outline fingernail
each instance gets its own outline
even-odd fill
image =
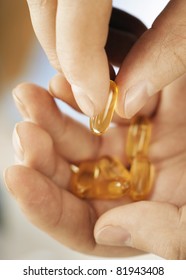
[[[87,116],[92,117],[94,114],[94,105],[93,103],[87,95],[87,94],[83,92],[81,88],[75,85],[72,85],[71,87],[74,94],[74,97],[77,103],[80,108]]]
[[[22,102],[18,96],[16,92],[16,89],[14,89],[12,93],[14,100],[20,112],[25,119],[29,119],[29,115],[24,104]]]
[[[102,229],[98,232],[96,237],[96,241],[98,244],[114,246],[130,246],[131,235],[130,234],[127,230],[122,228],[123,227],[115,226],[108,226]]]
[[[24,152],[20,139],[18,131],[18,125],[16,125],[13,133],[13,145],[16,155],[16,157],[20,163],[21,162],[24,160]]]
[[[126,118],[130,118],[134,116],[146,103],[149,99],[152,94],[150,93],[152,92],[150,83],[147,81],[141,81],[129,89],[126,93],[125,101],[124,106],[124,111]]]

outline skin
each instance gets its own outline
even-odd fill
[[[186,89],[186,81],[184,63],[185,59],[184,36],[185,5],[183,1],[172,1],[155,23],[152,29],[145,32],[143,36],[138,39],[145,29],[138,21],[139,35],[135,34],[131,29],[130,35],[126,41],[126,27],[119,28],[114,20],[114,25],[120,39],[118,44],[111,44],[115,34],[107,41],[106,50],[111,62],[121,67],[116,79],[120,90],[117,111],[121,116],[125,115],[124,104],[125,96],[128,89],[136,84],[135,77],[148,78],[151,84],[156,85],[153,91],[160,92],[149,99],[145,99],[145,105],[140,113],[148,114],[153,124],[153,132],[149,155],[150,159],[155,166],[156,176],[152,193],[148,201],[132,203],[125,198],[118,201],[88,201],[79,199],[69,192],[70,182],[70,164],[87,159],[94,159],[106,154],[117,156],[126,164],[125,152],[123,148],[128,128],[128,122],[116,115],[114,120],[118,126],[111,129],[102,137],[93,136],[85,127],[61,113],[55,104],[52,96],[45,90],[30,84],[23,84],[14,89],[14,96],[17,105],[25,121],[17,125],[14,132],[14,146],[17,160],[19,164],[11,167],[5,171],[5,181],[9,190],[15,197],[18,203],[31,222],[63,244],[75,250],[92,255],[118,257],[140,254],[141,250],[153,253],[167,259],[186,259],[186,253],[186,199],[185,195],[186,177],[186,136],[185,127],[186,117],[184,97],[183,93]],[[95,38],[98,49],[94,49],[94,55],[98,55],[102,67],[97,67],[96,62],[81,64],[81,57],[75,53],[73,57],[77,63],[73,63],[64,56],[72,56],[73,50],[68,48],[70,44],[78,44],[77,51],[84,40],[83,32],[78,33],[78,43],[70,33],[65,35],[64,21],[66,25],[69,19],[63,8],[71,10],[71,6],[66,7],[68,1],[58,1],[59,6],[52,6],[55,13],[53,17],[48,6],[51,1],[28,1],[35,30],[46,52],[54,57],[58,64],[57,68],[64,73],[51,80],[50,87],[50,93],[54,96],[65,101],[73,107],[86,113],[73,86],[76,77],[79,82],[78,87],[83,89],[77,94],[90,96],[92,102],[98,102],[104,105],[105,91],[109,77],[108,62],[106,66],[104,50],[100,50],[101,43],[97,34]],[[104,36],[110,13],[108,7],[103,8],[107,22],[99,21],[101,17],[98,18],[99,31],[102,37],[102,49]],[[165,36],[165,28],[171,13],[171,28],[178,32],[170,32],[168,38],[171,43],[162,45],[162,41]],[[59,20],[56,16],[56,9],[58,13],[64,12],[60,26],[64,28],[61,33],[51,27]],[[42,32],[43,40],[38,26],[42,27],[43,22],[49,22],[53,18],[53,25],[48,26],[47,32]],[[65,42],[67,53],[62,50],[63,46],[57,46],[61,35],[70,37]],[[48,18],[37,24],[38,3],[43,4],[39,14],[42,19],[42,11]],[[92,43],[85,50],[85,61],[90,56]],[[117,50],[121,41],[123,54],[118,56],[118,51],[113,51],[113,45]],[[179,51],[179,57],[173,52],[169,51],[172,47]],[[84,7],[80,5],[79,12],[85,14]],[[109,1],[102,1],[106,5],[110,5]],[[130,20],[130,25],[132,29],[134,21]],[[166,61],[173,61],[173,67]],[[100,75],[105,78],[98,82]],[[43,45],[48,37],[48,45]],[[94,28],[90,23],[90,32]],[[78,24],[77,31],[82,29]],[[111,78],[115,76],[112,71]],[[78,65],[77,69],[74,64]]]
[[[14,96],[17,106],[26,121],[17,124],[14,133],[14,144],[16,156],[19,164],[8,168],[5,173],[5,183],[30,221],[44,231],[63,244],[75,250],[92,255],[118,257],[127,256],[140,253],[137,249],[156,254],[167,259],[186,259],[186,198],[185,194],[186,180],[186,115],[184,97],[183,93],[186,89],[186,78],[185,75],[164,89],[156,113],[152,118],[153,128],[152,140],[150,146],[149,157],[155,168],[156,174],[153,191],[148,201],[129,203],[127,198],[114,201],[101,201],[97,200],[89,201],[79,199],[69,192],[70,182],[70,163],[99,157],[105,154],[117,156],[126,164],[126,160],[123,145],[125,141],[128,125],[120,124],[110,130],[104,135],[100,137],[91,134],[89,130],[69,117],[60,112],[53,99],[47,91],[35,85],[23,84],[14,89]],[[118,228],[123,230],[121,236],[118,233]],[[111,228],[115,235],[108,233]]]
[[[106,103],[109,85],[109,72],[107,55],[108,51],[104,49],[107,39],[109,31],[108,27],[112,9],[112,0],[106,0],[98,1],[92,0],[88,1],[84,0],[69,1],[65,0],[52,1],[34,0],[27,0],[34,29],[37,36],[51,63],[59,72],[63,73],[66,80],[71,86],[75,98],[78,105],[85,114],[89,116],[95,115],[103,109]],[[135,38],[140,36],[134,32],[134,28],[127,29],[127,26],[134,27],[133,23],[121,28],[130,39],[128,42],[132,45],[136,41],[134,45],[131,49],[126,59],[120,60],[121,66],[116,79],[120,91],[120,95],[118,100],[117,111],[120,116],[130,118],[142,108],[147,103],[149,98],[158,92],[185,73],[186,69],[186,50],[185,46],[186,30],[186,2],[182,0],[171,0],[154,22],[151,28],[145,32],[140,30],[140,35],[143,33],[139,40]],[[121,22],[119,19],[119,24],[120,28],[118,28],[118,21],[115,20],[115,24],[112,23],[116,30],[115,35],[121,27]],[[120,51],[125,48],[121,44]]]

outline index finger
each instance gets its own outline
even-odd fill
[[[59,0],[58,3],[56,19],[56,47],[59,60],[66,78],[70,84],[76,100],[82,111],[87,115],[91,116],[100,112],[105,104],[108,95],[109,87],[109,70],[107,58],[104,48],[105,47],[108,31],[108,27],[112,6],[112,1],[108,0],[96,1],[92,0],[88,1],[84,0],[69,1],[65,0]]]

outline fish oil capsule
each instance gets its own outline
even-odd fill
[[[89,161],[81,163],[78,167],[72,165],[71,188],[72,192],[79,197],[83,198],[94,199],[116,199],[124,196],[128,191],[130,187],[130,175],[129,171],[125,168],[119,160],[113,159],[109,157],[104,157],[97,161]]]
[[[118,159],[109,157],[110,156],[105,156],[99,160],[96,166],[96,168],[100,171],[97,171],[97,173],[99,172],[100,176],[105,179],[109,179],[109,180],[113,179],[117,180],[118,179],[123,178],[128,181],[130,180],[130,175],[128,170],[123,166],[122,162]]]
[[[129,181],[125,180],[126,179],[121,178],[117,180],[111,179],[113,180],[104,180],[103,178],[99,178],[99,179],[94,181],[94,186],[87,192],[86,197],[86,198],[91,199],[108,199],[106,200],[116,199],[124,197],[127,192],[128,194],[129,188],[130,190],[130,185]]]
[[[105,109],[99,114],[96,116],[92,116],[94,117],[90,118],[90,128],[92,132],[98,135],[100,135],[104,133],[108,128],[112,119],[114,112],[117,100],[118,93],[118,89],[114,81],[111,80],[110,83],[110,87],[109,94]]]
[[[91,190],[91,194],[92,198],[109,199],[115,199],[123,197],[128,191],[130,187],[130,175],[129,171],[125,168],[120,160],[107,156],[102,158],[97,162],[97,163],[95,167],[94,178],[96,179],[94,188]]]
[[[147,156],[149,145],[151,134],[151,126],[150,122],[147,117],[141,116],[136,116],[132,121],[130,126],[129,127],[128,135],[127,136],[126,149],[126,153],[129,160],[130,161],[138,154],[143,154],[141,155]]]
[[[130,189],[130,182],[122,178],[121,178],[117,180],[111,179],[113,180],[105,180],[102,178],[95,180],[91,178],[88,179],[86,175],[88,174],[86,173],[79,177],[76,183],[73,187],[72,192],[77,196],[81,198],[92,199],[115,199],[122,198]]]
[[[152,185],[154,176],[154,169],[152,165],[146,157],[140,156],[136,156],[132,162],[130,171],[131,175],[131,184],[130,195],[133,200],[141,200],[146,199],[151,190]]]
[[[71,184],[71,191],[77,196],[83,198],[85,198],[92,187],[94,187],[94,178],[95,162],[93,161],[85,161],[81,163],[80,162],[79,166],[71,165],[71,170],[72,172],[70,186]]]

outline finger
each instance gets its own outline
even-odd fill
[[[56,18],[57,0],[50,1],[34,0],[27,0],[27,1],[29,8],[32,24],[37,37],[40,43],[47,55],[50,62],[54,68],[60,71],[61,71],[61,68],[58,59],[56,51]]]
[[[184,1],[177,0],[179,1],[170,1],[168,5],[156,20],[153,25],[137,42],[131,50],[124,62],[116,79],[118,85],[121,93],[119,97],[117,110],[120,115],[130,118],[144,106],[150,97],[161,90],[167,85],[185,73],[186,69],[186,53],[185,42],[186,28],[185,30],[186,21],[185,17],[186,11],[186,6]]]
[[[66,246],[74,250],[88,254],[103,256],[130,256],[142,253],[137,250],[129,248],[108,247],[95,244],[95,241],[93,235],[93,230],[97,217],[97,215],[93,209],[86,202],[79,199],[63,189],[59,189],[52,181],[37,171],[27,167],[21,166],[12,166],[5,171],[4,178],[7,187],[17,201],[20,207],[29,220],[35,225],[55,239]]]
[[[160,104],[158,108],[158,114],[157,118],[160,120],[164,120],[165,123],[166,121],[167,127],[171,126],[172,127],[178,127],[178,124],[182,124],[184,125],[186,117],[185,102],[185,96],[182,94],[186,92],[186,72],[185,74],[164,88]],[[176,118],[174,117],[176,114]]]
[[[50,94],[54,97],[63,101],[76,110],[76,111],[81,112],[82,112],[77,103],[75,99],[70,85],[67,81],[63,74],[57,74],[50,80],[49,89]],[[111,64],[109,64],[110,79],[113,80],[115,79],[115,72]]]
[[[14,89],[13,94],[16,104],[22,115],[33,122],[38,124],[45,130],[47,131],[52,138],[55,146],[56,151],[62,156],[68,160],[72,162],[94,158],[97,156],[99,145],[100,147],[100,138],[94,136],[88,131],[86,127],[60,112],[54,100],[48,92],[42,88],[34,85],[28,84],[22,84]],[[83,142],[83,148],[81,147]]]
[[[186,207],[184,206],[179,209],[173,205],[164,203],[143,201],[115,208],[105,213],[97,222],[95,229],[95,237],[97,242],[102,245],[127,246],[138,249],[158,255],[166,259],[185,259],[186,255],[186,241],[185,237],[186,229],[185,223],[186,219]]]
[[[66,78],[71,85],[76,101],[83,112],[89,116],[95,115],[103,109],[107,99],[109,87],[109,71],[107,57],[104,48],[106,41],[108,30],[108,26],[112,5],[112,1],[105,0],[100,2],[91,0],[92,1],[81,0],[71,2],[64,0],[58,0],[56,34],[56,45],[58,57]]]
[[[75,99],[70,86],[63,75],[59,74],[55,75],[50,81],[50,84],[49,89],[52,96],[61,100],[62,100],[77,111],[82,112],[77,104],[76,100]],[[157,108],[159,101],[160,95],[156,94],[158,95],[154,95],[140,111],[139,114],[144,115],[150,117],[154,114]],[[119,124],[129,124],[129,120],[124,118],[121,118],[116,112],[113,117],[113,122]],[[111,73],[112,77],[114,78],[114,73]],[[110,72],[111,72],[113,68],[112,69],[110,65]]]
[[[79,107],[74,97],[70,84],[69,84],[64,76],[60,74],[57,74],[50,80],[49,89],[50,94],[54,97],[63,101],[73,108],[74,109],[79,112],[82,112]]]
[[[117,126],[110,129],[106,134],[101,137],[98,137],[92,134],[86,127],[60,112],[54,100],[48,92],[42,88],[31,84],[21,84],[12,92],[17,106],[24,118],[26,114],[27,119],[39,125],[49,133],[53,140],[57,153],[69,161],[74,163],[80,161],[98,158],[107,155],[114,155],[120,159],[125,163],[126,161],[126,156],[123,148],[125,136],[127,132],[127,127]]]
[[[37,171],[27,167],[21,166],[12,166],[5,171],[5,181],[7,186],[16,199],[23,211],[31,222],[41,229],[45,231],[54,238],[63,244],[73,249],[83,251],[88,250],[90,251],[95,245],[92,232],[95,221],[95,215],[93,211],[91,211],[86,203],[77,198],[70,193],[62,189],[60,189],[49,179]]]
[[[16,155],[16,160],[17,158],[19,163],[32,168],[40,172],[44,175],[52,179],[55,184],[61,187],[66,188],[70,185],[69,184],[71,173],[69,164],[62,158],[57,154],[54,145],[53,140],[47,132],[37,125],[33,123],[29,122],[21,122],[16,125],[14,130],[13,137],[13,144]]]

